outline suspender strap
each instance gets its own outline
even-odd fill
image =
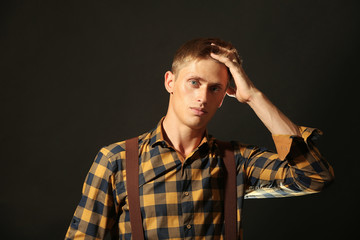
[[[128,197],[129,208],[130,216],[130,221],[132,232],[132,239],[139,240],[144,240],[144,235],[140,209],[139,186],[139,157],[138,138],[136,137],[125,141],[126,147],[126,181]]]
[[[226,170],[225,194],[224,205],[225,232],[225,239],[237,239],[237,198],[236,175],[236,167],[234,154],[232,146],[230,142],[217,141],[221,152],[225,166]]]

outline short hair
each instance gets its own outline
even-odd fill
[[[212,43],[216,45],[230,50],[234,48],[232,44],[218,38],[198,38],[189,41],[183,44],[176,52],[173,59],[171,71],[175,74],[182,68],[184,64],[194,60],[206,59],[211,58],[210,53],[213,52],[215,53],[220,50],[215,46],[211,45]]]

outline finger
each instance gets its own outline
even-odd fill
[[[228,56],[233,54],[233,52],[232,51],[228,49],[217,45],[213,43],[211,45],[213,46],[212,51],[212,52],[216,54]]]
[[[214,46],[220,50],[220,51],[225,53],[238,55],[238,53],[236,49],[237,48],[231,48],[231,49],[220,46],[213,43],[210,44],[213,46]]]
[[[226,56],[213,53],[210,53],[210,56],[216,60],[224,64],[229,68],[235,67],[238,63],[235,61],[231,61],[230,58],[226,57]]]
[[[236,54],[226,52],[222,53],[213,52],[210,54],[214,54],[219,57],[213,57],[216,59],[222,62],[226,61],[227,58],[229,61],[239,65],[241,62],[238,56],[234,55]],[[220,60],[221,59],[223,60]]]
[[[230,49],[223,47],[217,45],[213,43],[210,44],[214,47],[212,52],[219,55],[224,55],[229,58],[230,58],[230,60],[239,64],[243,63],[236,49],[234,48]]]
[[[211,43],[212,46],[216,46],[217,47],[224,52],[228,52],[232,50],[233,49],[229,49],[215,44],[216,43]]]

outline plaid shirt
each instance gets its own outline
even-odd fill
[[[143,228],[145,232],[145,239],[224,239],[224,163],[220,156],[218,145],[213,137],[206,135],[198,147],[182,163],[177,152],[163,139],[161,121],[155,129],[139,137],[139,182],[140,200]],[[273,136],[278,154],[256,146],[246,145],[236,142],[232,142],[234,149],[237,170],[237,223],[239,238],[243,238],[241,225],[243,201],[247,198],[266,198],[295,196],[318,192],[333,179],[333,171],[331,166],[323,159],[311,140],[319,131],[311,128],[300,127],[303,137],[279,136]],[[131,229],[129,215],[129,206],[127,196],[125,162],[125,142],[122,141],[101,149],[97,155],[84,183],[81,199],[66,235],[66,239],[104,239],[106,233],[110,231],[114,239],[131,239]]]

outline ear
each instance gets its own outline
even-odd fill
[[[167,71],[165,74],[164,79],[165,77],[164,84],[166,89],[171,95],[173,92],[174,84],[175,80],[175,76],[171,71]]]
[[[221,107],[225,98],[227,94],[225,93],[218,107],[219,109]]]

